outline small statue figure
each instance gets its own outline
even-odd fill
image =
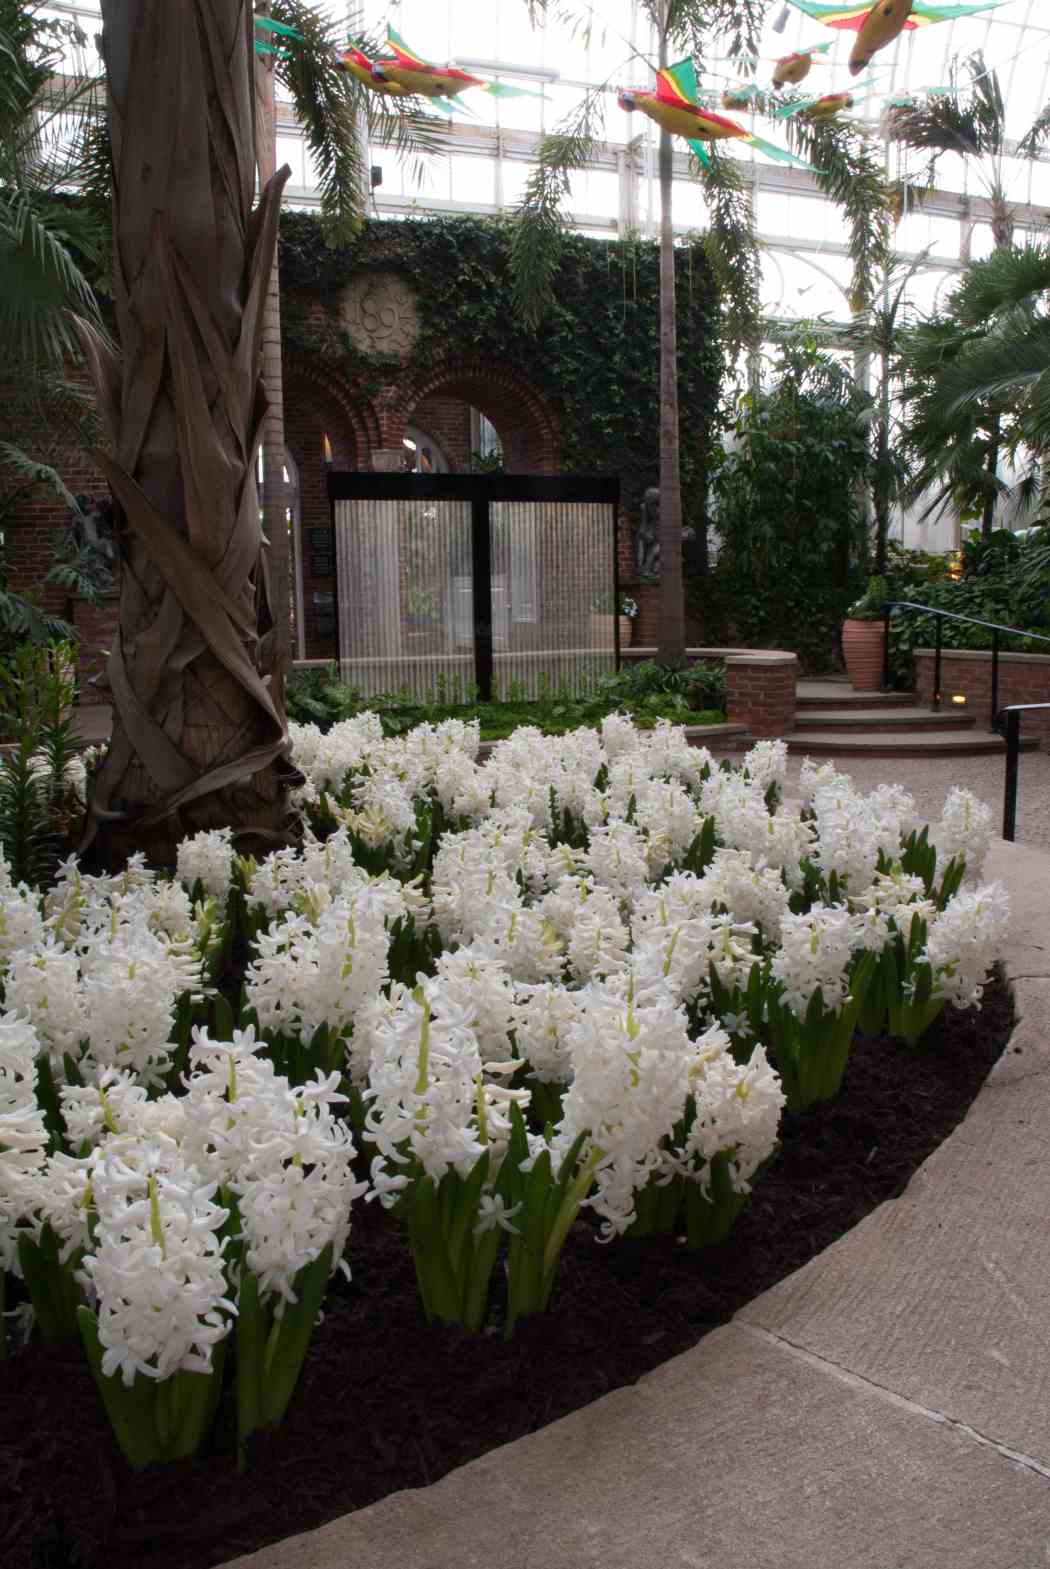
[[[660,492],[655,486],[645,489],[640,510],[640,517],[635,539],[636,572],[640,578],[658,579],[660,575]]]
[[[89,550],[97,555],[108,569],[112,570],[116,564],[116,549],[113,534],[113,506],[111,498],[107,495],[96,497],[79,493],[75,498],[81,515],[73,518],[74,537],[78,548]]]

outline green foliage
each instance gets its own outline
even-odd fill
[[[450,341],[462,343],[465,354],[498,362],[517,372],[557,409],[563,439],[562,468],[565,473],[619,473],[627,512],[636,512],[643,490],[658,483],[659,363],[659,246],[638,240],[610,244],[567,232],[562,238],[552,305],[537,336],[513,312],[510,258],[511,230],[507,222],[446,216],[395,223],[368,223],[352,247],[328,249],[320,221],[311,214],[285,212],[281,221],[282,322],[286,348],[320,362],[349,381],[359,401],[375,396],[388,362],[357,351],[340,323],[339,300],[349,271],[366,267],[404,274],[415,292],[421,330],[406,365],[409,374],[422,374],[447,360]],[[717,405],[721,355],[713,324],[717,309],[715,283],[701,244],[677,248],[679,397],[681,406],[684,521],[695,526],[701,521],[707,434]],[[324,313],[320,322],[313,313],[318,302]]]
[[[436,723],[449,718],[480,720],[482,740],[502,739],[524,724],[536,726],[546,734],[562,734],[582,726],[599,724],[611,712],[629,713],[640,728],[651,728],[660,718],[683,724],[708,724],[722,721],[727,697],[724,666],[695,665],[682,669],[669,669],[649,660],[624,667],[620,672],[599,675],[580,692],[546,686],[535,700],[525,700],[512,687],[505,701],[460,703],[443,685],[435,689],[429,701],[415,700],[406,691],[365,697],[359,691],[335,679],[334,670],[298,672],[286,691],[289,717],[297,722],[317,724],[322,730],[366,710],[378,713],[386,735],[401,734],[422,722]]]
[[[893,600],[903,599],[959,615],[1016,627],[1022,631],[1050,637],[1050,529],[1035,530],[1023,544],[1005,530],[968,543],[962,579],[916,580],[914,573],[890,575],[890,595]],[[914,685],[914,649],[934,646],[938,618],[913,611],[894,611],[891,618],[891,670],[895,686],[905,688]],[[991,649],[994,634],[986,628],[941,619],[942,647]],[[1035,638],[1000,635],[1000,647],[1003,651],[1050,653],[1050,645]]]
[[[848,607],[847,615],[849,619],[867,621],[879,620],[884,617],[889,596],[887,581],[883,576],[877,575],[869,578],[867,587],[863,597]]]
[[[706,637],[796,650],[805,669],[818,670],[831,666],[839,625],[861,585],[866,556],[866,528],[860,493],[870,473],[871,458],[866,416],[871,404],[843,368],[802,334],[780,345],[772,386],[745,394],[738,407],[734,446],[717,455],[713,483],[715,524],[722,543],[716,566],[696,608],[703,617]]]
[[[71,714],[76,672],[70,645],[58,645],[49,651],[27,643],[0,670],[0,726],[14,738],[12,747],[0,760],[0,847],[14,881],[41,887],[52,874],[67,845],[74,810],[66,774],[75,751]]]

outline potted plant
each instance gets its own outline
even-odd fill
[[[638,606],[636,601],[628,595],[621,593],[619,597],[618,611],[619,619],[619,634],[621,648],[629,646],[632,640],[634,622],[638,614]]]
[[[886,579],[880,576],[873,576],[869,580],[865,594],[849,608],[842,629],[842,647],[847,673],[854,691],[880,691],[883,680],[885,649],[885,619],[888,597]]]

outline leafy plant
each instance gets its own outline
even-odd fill
[[[76,749],[71,714],[75,683],[73,649],[66,643],[44,650],[30,644],[22,647],[9,662],[0,666],[0,721],[14,736],[13,746],[0,760],[0,845],[13,881],[39,886],[51,875],[66,845],[76,808],[70,797],[68,770]]]
[[[716,455],[712,486],[714,524],[722,542],[718,561],[697,608],[708,638],[796,650],[805,670],[823,670],[832,665],[838,630],[848,605],[856,597],[867,562],[867,528],[859,494],[872,469],[867,424],[871,404],[847,372],[804,328],[780,344],[770,385],[753,389],[740,400],[732,447]]]

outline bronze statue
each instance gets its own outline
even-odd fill
[[[638,525],[635,538],[635,561],[637,574],[641,578],[658,579],[660,575],[660,493],[657,487],[648,487],[643,494]]]

